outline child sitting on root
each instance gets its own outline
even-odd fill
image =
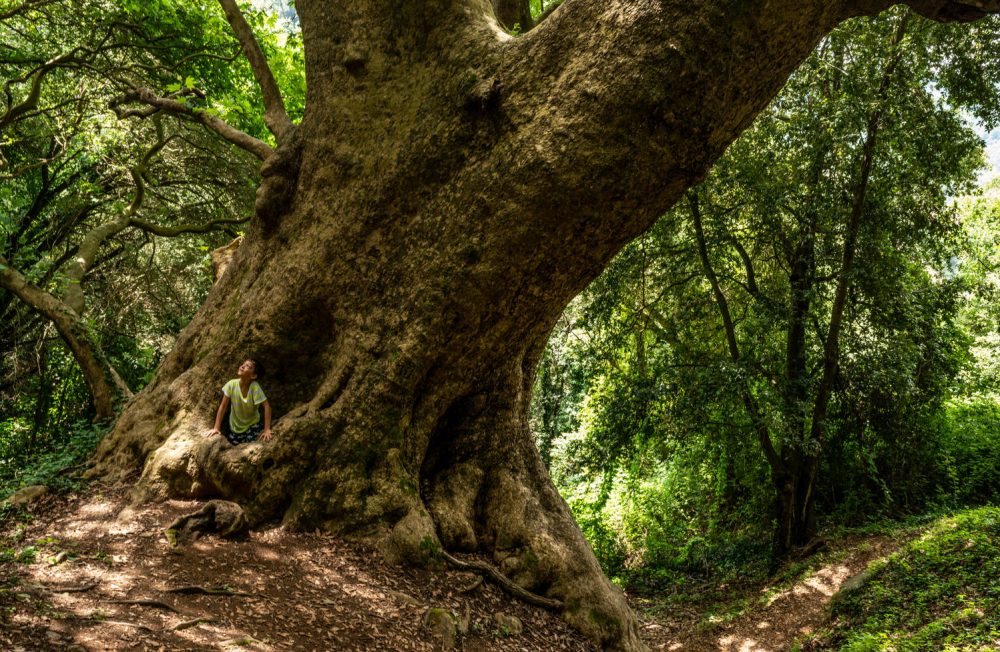
[[[271,427],[271,408],[263,391],[256,379],[262,372],[260,364],[252,358],[247,358],[239,367],[237,377],[227,382],[222,388],[223,396],[217,412],[214,427],[209,435],[224,435],[231,444],[236,445],[255,441],[259,438],[264,441],[270,440],[272,436]],[[228,428],[224,432],[222,420],[228,408],[229,410]],[[264,417],[262,425],[258,406],[263,406]]]

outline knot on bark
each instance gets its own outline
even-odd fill
[[[262,182],[257,192],[255,206],[255,212],[261,223],[265,233],[270,232],[280,222],[280,217],[290,211],[294,200],[301,162],[301,140],[297,131],[293,131],[291,136],[261,166]]]
[[[484,79],[480,79],[472,74],[465,82],[466,87],[464,101],[464,107],[470,111],[489,112],[498,108],[501,100],[501,84],[499,79],[495,77]]]
[[[219,500],[212,500],[195,512],[176,518],[165,530],[165,535],[169,543],[173,546],[190,543],[206,534],[213,533],[223,537],[235,537],[246,533],[250,527],[241,505],[229,501]]]

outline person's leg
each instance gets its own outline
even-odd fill
[[[232,444],[237,445],[245,443],[250,443],[256,441],[262,432],[264,427],[259,423],[249,427],[246,431],[239,433],[233,433],[226,436]]]
[[[235,441],[229,420],[229,415],[227,414],[221,426],[220,432],[227,440],[231,444],[235,445],[237,442]]]

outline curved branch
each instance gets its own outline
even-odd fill
[[[12,84],[25,81],[29,77],[31,81],[31,86],[25,99],[17,104],[9,105],[7,110],[0,118],[0,131],[23,115],[37,109],[38,104],[41,94],[42,83],[46,75],[53,70],[65,64],[77,61],[75,51],[55,57],[39,67],[24,78],[8,80],[5,84],[5,92],[10,98],[10,88]]]
[[[79,365],[94,402],[97,420],[111,419],[114,415],[114,393],[111,388],[112,383],[121,387],[125,385],[106,359],[100,347],[91,335],[85,323],[74,310],[46,291],[32,284],[18,271],[8,266],[7,260],[0,255],[0,286],[19,298],[34,311],[52,322]]]
[[[284,143],[294,126],[288,116],[281,93],[258,42],[234,0],[218,0],[240,44],[243,52],[250,64],[254,75],[261,89],[265,107],[264,122],[280,144]]]
[[[111,107],[119,118],[134,117],[146,118],[163,111],[185,116],[204,125],[238,147],[250,152],[263,161],[269,159],[276,151],[262,141],[239,130],[220,119],[210,115],[206,111],[197,110],[172,98],[159,96],[151,89],[144,87],[137,87],[126,95],[111,102]],[[140,102],[149,106],[143,109],[125,108],[121,106],[131,102]]]
[[[0,13],[0,21],[9,19],[32,10],[40,8],[59,1],[60,0],[26,0],[19,5],[15,6]]]
[[[249,218],[241,219],[220,219],[203,223],[168,226],[159,225],[139,218],[132,218],[129,225],[151,234],[164,237],[173,237],[184,234],[193,233],[205,233],[218,230],[227,230],[223,227],[245,224]]]
[[[158,120],[155,124],[158,138],[156,143],[146,151],[140,161],[128,171],[135,185],[135,193],[132,201],[119,217],[96,227],[87,233],[79,245],[77,253],[68,268],[66,275],[68,283],[64,296],[65,304],[82,316],[85,309],[85,301],[82,286],[83,279],[93,265],[99,249],[107,239],[127,228],[141,207],[145,196],[146,187],[143,178],[150,162],[174,137],[164,137],[161,124]]]

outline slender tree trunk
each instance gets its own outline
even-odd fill
[[[803,460],[802,478],[797,484],[797,510],[795,520],[803,544],[811,537],[815,530],[813,506],[822,450],[825,442],[827,413],[840,363],[840,334],[844,326],[847,298],[852,286],[858,239],[864,214],[869,180],[875,161],[877,142],[888,91],[902,54],[900,46],[911,16],[904,14],[893,36],[890,55],[875,98],[875,107],[869,117],[859,163],[858,177],[853,191],[851,209],[845,231],[841,264],[831,310],[828,330],[823,352],[823,370],[816,392],[811,421],[808,451]]]
[[[97,421],[109,420],[114,417],[114,402],[116,395],[114,373],[107,362],[99,344],[78,314],[56,298],[31,284],[19,272],[6,266],[6,260],[0,257],[0,286],[17,296],[35,311],[50,320],[79,364],[94,404]]]
[[[46,329],[42,330],[42,339],[37,357],[37,376],[38,386],[36,396],[32,427],[27,448],[28,453],[32,453],[39,433],[47,425],[52,396],[52,384],[49,372],[49,359],[47,343],[44,341]]]
[[[810,312],[811,297],[814,290],[815,254],[815,215],[810,215],[791,256],[789,283],[791,292],[786,340],[785,381],[783,396],[783,408],[786,428],[781,447],[784,474],[773,478],[775,486],[775,530],[772,553],[776,561],[782,559],[796,546],[804,545],[811,537],[812,507],[809,501],[803,502],[811,492],[805,487],[806,481],[802,474],[807,470],[804,447],[806,436],[806,413],[810,404],[811,383],[807,368],[806,341],[806,327]],[[818,158],[814,165],[813,188],[817,187],[823,162]]]

